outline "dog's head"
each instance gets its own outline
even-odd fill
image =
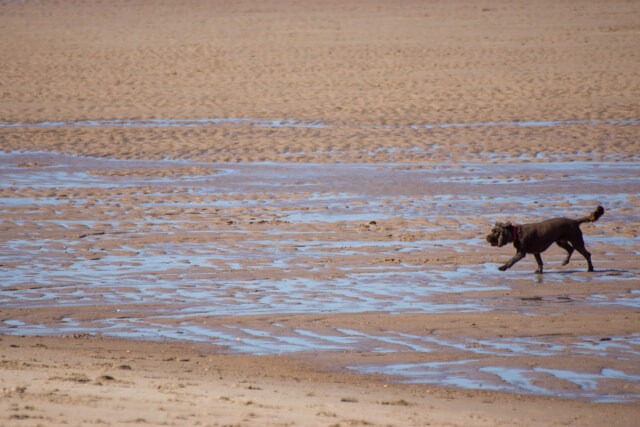
[[[504,223],[497,222],[485,239],[493,246],[501,247],[507,244],[513,240],[513,226],[510,222]]]

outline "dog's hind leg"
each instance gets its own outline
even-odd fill
[[[585,258],[588,264],[588,271],[590,272],[594,271],[594,269],[591,260],[591,256],[590,252],[587,251],[584,245],[582,238],[579,239],[571,242],[576,250]]]
[[[569,262],[574,249],[567,241],[566,241],[561,240],[556,242],[556,244],[567,251],[567,255],[565,259],[562,264],[563,265],[567,265]]]
[[[526,253],[524,252],[517,252],[509,261],[502,266],[498,268],[500,271],[504,271],[511,267],[514,264],[520,260],[525,257]]]
[[[538,265],[538,269],[534,272],[541,275],[543,272],[543,263],[541,257],[542,256],[538,253],[535,253],[534,256]]]

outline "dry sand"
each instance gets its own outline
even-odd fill
[[[542,2],[208,1],[70,1],[0,2],[0,425],[113,424],[244,425],[634,425],[640,413],[639,185],[640,7],[636,2]],[[607,211],[597,223],[582,226],[597,271],[589,274],[579,253],[563,268],[561,249],[545,252],[545,275],[535,276],[532,256],[502,274],[495,268],[511,256],[513,248],[492,249],[483,239],[494,220],[534,221],[555,216],[585,216],[600,202]]]
[[[326,128],[281,128],[245,126],[215,126],[171,129],[89,128],[1,129],[3,150],[39,150],[123,158],[194,158],[205,161],[424,162],[487,160],[482,156],[570,155],[598,159],[611,154],[625,158],[636,155],[637,126],[609,125],[606,120],[637,120],[640,88],[638,9],[634,1],[602,2],[461,2],[321,1],[266,1],[108,2],[86,1],[2,2],[1,119],[3,123],[73,122],[91,120],[250,118],[324,123]],[[415,129],[409,126],[432,124],[487,123],[573,120],[598,122],[554,127],[496,127]],[[390,147],[421,152],[388,153]]]

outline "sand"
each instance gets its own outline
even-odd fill
[[[270,1],[263,2],[143,1],[117,3],[50,1],[41,3],[2,2],[2,100],[0,115],[3,123],[77,122],[88,120],[201,119],[287,120],[325,124],[325,128],[280,128],[231,125],[172,129],[88,128],[2,129],[3,150],[35,150],[123,158],[192,158],[216,162],[296,161],[305,162],[471,161],[486,156],[575,155],[589,159],[615,155],[625,158],[636,154],[637,126],[609,125],[607,121],[637,120],[639,87],[637,10],[633,2],[537,3],[492,2],[480,5],[473,2],[366,2],[354,1],[316,2]],[[577,120],[593,122],[554,127],[411,128],[423,125]],[[417,147],[425,153],[399,154],[385,152],[390,146],[404,151]]]
[[[336,373],[325,369],[315,361],[271,357],[227,356],[211,353],[209,348],[186,344],[168,344],[77,338],[21,338],[11,336],[2,338],[3,422],[9,425],[132,425],[471,425],[547,425],[551,423],[584,425],[633,424],[637,409],[622,405],[608,405],[492,393],[396,384],[374,376]]]
[[[230,1],[64,1],[0,2],[0,331],[0,424],[5,425],[554,425],[634,425],[640,412],[639,209],[639,9],[634,2],[510,2]],[[528,257],[503,274],[496,269],[513,254],[513,247],[491,248],[483,239],[495,221],[531,222],[557,216],[584,217],[601,203],[606,213],[597,223],[582,226],[596,271],[589,274],[579,253],[562,267],[563,251],[555,247],[544,253],[545,275],[535,275],[534,257]]]

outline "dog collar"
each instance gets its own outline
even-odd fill
[[[513,228],[513,230],[512,235],[513,233],[513,242],[515,243],[517,239],[517,229],[515,225],[511,227]]]

